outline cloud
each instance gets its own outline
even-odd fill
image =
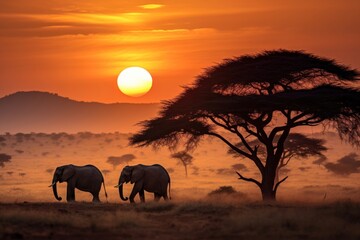
[[[108,14],[109,15],[101,14],[77,13],[65,13],[63,14],[15,14],[11,15],[5,14],[0,14],[0,27],[2,30],[0,36],[7,37],[48,37],[74,35],[107,34],[120,34],[126,30],[131,30],[133,25],[142,22],[141,13],[130,13]]]
[[[166,5],[160,4],[144,4],[146,5],[141,5],[138,7],[145,9],[150,9],[150,10],[154,9],[158,9],[163,7]]]
[[[351,174],[360,172],[360,163],[359,156],[355,153],[351,153],[336,161],[338,162],[334,163],[327,163],[323,166],[327,169],[335,174],[344,176],[348,176]]]

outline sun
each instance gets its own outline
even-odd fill
[[[145,95],[151,89],[152,85],[152,78],[149,72],[145,69],[141,67],[129,67],[125,69],[118,75],[117,82],[120,91],[126,95],[133,97],[139,97]]]

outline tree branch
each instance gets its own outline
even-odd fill
[[[253,150],[246,140],[246,138],[239,132],[237,128],[236,127],[234,131],[236,134],[240,139],[244,145],[252,154],[252,155],[256,156],[256,152],[254,148]]]
[[[290,118],[291,122],[295,123],[294,122],[298,120],[299,120],[303,117],[307,115],[306,113],[302,113],[296,116],[291,119]]]
[[[251,155],[248,153],[238,148],[222,136],[219,134],[214,132],[210,132],[206,134],[209,135],[214,136],[216,137],[223,141],[225,143],[232,149],[238,153],[252,160],[252,155]]]
[[[313,119],[316,119],[316,117],[310,117],[301,121],[295,122],[294,121],[293,126],[302,126],[306,125],[311,126],[316,126],[320,124],[320,123],[324,121],[322,119],[314,120]],[[312,119],[313,121],[311,121]]]
[[[243,135],[235,128],[231,129],[231,128],[227,122],[226,119],[220,117],[220,119],[226,124],[222,124],[217,121],[213,116],[207,116],[213,123],[224,128],[225,129],[230,131],[231,132],[236,134],[241,140],[244,145],[248,150],[251,153],[248,153],[238,148],[232,144],[230,142],[220,135],[216,133],[212,133],[208,134],[211,135],[215,136],[219,138],[232,148],[232,149],[253,161],[260,171],[263,172],[264,168],[264,166],[261,161],[257,156],[257,149],[252,149],[250,145],[247,142]]]
[[[208,115],[207,117],[216,125],[217,125],[229,131],[234,133],[234,130],[231,130],[230,126],[229,126],[224,118],[218,117],[219,118],[224,122],[226,123],[224,124],[223,124],[218,121],[212,116]]]
[[[290,127],[287,127],[283,132],[279,139],[277,143],[277,149],[275,153],[275,159],[277,159],[277,161],[280,161],[281,156],[284,150],[284,144],[290,132]],[[276,167],[278,164],[278,162],[276,162]]]
[[[239,172],[235,171],[239,177],[239,179],[246,181],[255,183],[257,185],[261,188],[261,183],[256,180],[252,178],[247,178],[242,176]]]
[[[211,121],[215,124],[231,132],[236,134],[240,139],[241,141],[247,149],[251,154],[251,155],[256,156],[255,152],[254,151],[251,147],[247,142],[244,136],[240,133],[236,127],[233,127],[233,128],[228,124],[228,120],[227,122],[226,119],[220,116],[217,116],[217,118],[219,118],[226,124],[223,124],[218,121],[212,116],[208,116]]]
[[[282,127],[277,127],[273,128],[273,129],[270,134],[269,137],[269,141],[270,141],[272,142],[278,132],[283,131],[288,127],[286,126],[280,126]]]
[[[282,179],[282,180],[277,183],[276,184],[274,190],[275,194],[277,190],[277,189],[281,183],[285,181],[288,177],[287,175],[286,177]]]
[[[289,156],[286,162],[284,162],[282,167],[286,166],[286,164],[287,166],[290,161],[294,156],[294,154],[293,154]]]

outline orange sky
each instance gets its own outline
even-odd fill
[[[39,90],[53,92],[77,100],[107,102],[156,102],[175,97],[181,90],[180,86],[191,83],[196,75],[200,74],[203,68],[213,65],[224,58],[266,50],[280,48],[305,50],[322,56],[334,58],[343,63],[359,69],[360,35],[360,0],[327,0],[309,1],[269,0],[251,1],[239,0],[205,1],[183,0],[159,1],[155,2],[135,0],[130,1],[114,0],[101,1],[93,0],[14,0],[0,2],[0,97],[18,91]],[[123,68],[135,65],[147,68],[153,76],[154,84],[152,90],[144,96],[139,98],[127,97],[118,90],[116,82],[117,76]]]

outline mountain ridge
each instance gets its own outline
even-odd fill
[[[156,116],[160,107],[160,103],[111,103],[89,102],[78,101],[53,93],[37,91],[30,91],[28,92],[17,92],[0,98],[0,132],[8,132],[12,133],[21,132],[67,132],[71,133],[83,131],[100,132],[115,132],[115,131],[127,133],[137,131],[140,127],[136,125],[138,122],[143,121]]]

